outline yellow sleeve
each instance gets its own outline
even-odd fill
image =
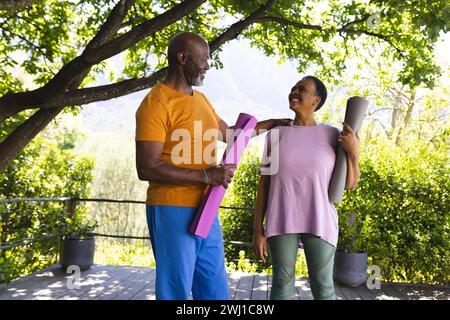
[[[211,103],[203,93],[200,93],[203,97],[210,109],[213,114],[214,117],[217,122],[220,123],[221,118],[220,117],[216,112],[213,107]]]
[[[136,113],[136,141],[153,141],[166,142],[166,134],[169,128],[169,117],[167,109],[158,99],[151,95],[148,95],[142,102]]]
[[[215,118],[217,122],[220,122],[221,118],[220,117],[216,112],[214,108],[213,109],[212,105],[210,105]]]

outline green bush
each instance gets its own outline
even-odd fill
[[[245,208],[254,208],[256,204],[256,196],[259,179],[258,171],[260,163],[258,150],[252,149],[247,149],[244,154],[234,175],[232,182],[229,187],[221,206],[229,206]],[[246,210],[220,209],[220,215],[223,228],[223,236],[225,240],[234,241],[251,242],[253,235],[253,226],[254,210]],[[245,256],[255,260],[253,249],[248,247],[232,244],[225,243],[225,256],[230,261],[240,259],[240,251],[244,252]]]
[[[347,251],[367,251],[369,258],[368,265],[379,265],[384,280],[423,283],[448,283],[450,272],[450,241],[449,237],[450,221],[449,191],[450,187],[447,138],[443,137],[435,143],[430,145],[420,141],[409,141],[407,145],[395,146],[388,140],[377,137],[363,146],[360,163],[361,177],[356,191],[345,191],[342,203],[338,206],[340,231],[338,248]],[[255,207],[258,181],[259,150],[247,150],[228,190],[223,205],[241,207]],[[221,209],[221,220],[223,225],[224,239],[229,240],[251,242],[253,227],[253,211]],[[225,244],[226,257],[229,262],[241,260],[240,251],[251,261],[255,259],[252,249],[230,244]],[[266,270],[271,266],[256,262],[256,271]],[[307,273],[304,265],[302,274]],[[244,269],[253,269],[247,265]]]
[[[70,197],[88,197],[90,193],[90,182],[92,178],[93,160],[87,157],[80,157],[75,155],[72,150],[62,149],[55,143],[41,136],[34,139],[8,167],[5,171],[0,173],[0,198],[7,198]],[[20,203],[6,203],[0,204],[0,240],[2,244],[18,242],[24,239],[32,240],[60,232],[65,222],[65,213],[64,203],[52,202],[22,202]],[[59,236],[49,240],[35,242],[27,246],[19,246],[0,251],[0,283],[31,273],[57,261],[59,249]],[[82,219],[87,212],[85,205],[77,205],[77,219]]]
[[[109,265],[128,265],[144,267],[155,267],[155,261],[150,245],[149,240],[141,241],[143,240],[127,239],[121,242],[120,240],[98,237],[96,240],[96,247],[94,264]]]
[[[385,280],[425,283],[448,283],[450,273],[449,204],[449,196],[450,184],[446,145],[427,145],[416,140],[414,148],[397,147],[382,139],[376,139],[366,146],[361,159],[361,178],[357,189],[352,192],[346,192],[339,207],[340,232],[338,248],[349,250],[365,250],[369,257],[369,264],[378,265]],[[347,211],[342,210],[348,210],[355,213],[355,223],[352,227],[347,221]],[[357,231],[356,239],[353,237]]]

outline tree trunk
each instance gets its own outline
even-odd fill
[[[17,157],[17,156],[28,143],[41,131],[65,108],[60,106],[60,108],[46,109],[39,110],[23,123],[16,128],[0,145],[0,171],[3,171],[11,161]]]
[[[399,124],[400,120],[403,116],[404,111],[403,111],[401,106],[402,104],[402,97],[401,92],[397,92],[397,94],[395,98],[394,107],[392,111],[391,126],[391,127],[388,133],[388,137],[391,141],[395,138],[396,134],[396,130]]]
[[[408,102],[408,106],[404,120],[398,131],[395,142],[396,145],[399,146],[401,138],[402,138],[402,133],[406,130],[412,115],[412,114],[415,104],[416,91],[414,89],[410,94],[409,100]]]

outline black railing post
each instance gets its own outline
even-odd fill
[[[63,201],[65,206],[64,211],[64,221],[62,233],[60,237],[60,248],[58,254],[58,256],[60,256],[62,243],[63,238],[66,236],[67,232],[67,219],[71,219],[76,215],[77,198],[69,198]]]
[[[77,200],[77,198],[71,198],[67,200],[65,200],[65,214],[66,218],[72,219],[76,212]]]

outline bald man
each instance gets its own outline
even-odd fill
[[[227,275],[224,262],[224,252],[221,226],[217,215],[208,237],[204,239],[191,235],[188,231],[189,226],[204,195],[208,185],[221,185],[227,188],[233,176],[231,165],[217,166],[215,153],[217,140],[226,142],[227,130],[232,130],[217,114],[206,96],[191,87],[203,85],[206,73],[210,68],[209,60],[210,54],[208,43],[199,35],[189,32],[182,32],[170,40],[168,48],[168,56],[169,68],[167,77],[162,82],[155,85],[143,100],[136,113],[136,163],[139,180],[149,181],[146,204],[147,220],[154,255],[156,262],[156,299],[187,300],[191,292],[193,299],[205,300],[209,299],[228,300],[228,288]],[[257,123],[256,131],[289,124],[290,119],[272,119]]]

